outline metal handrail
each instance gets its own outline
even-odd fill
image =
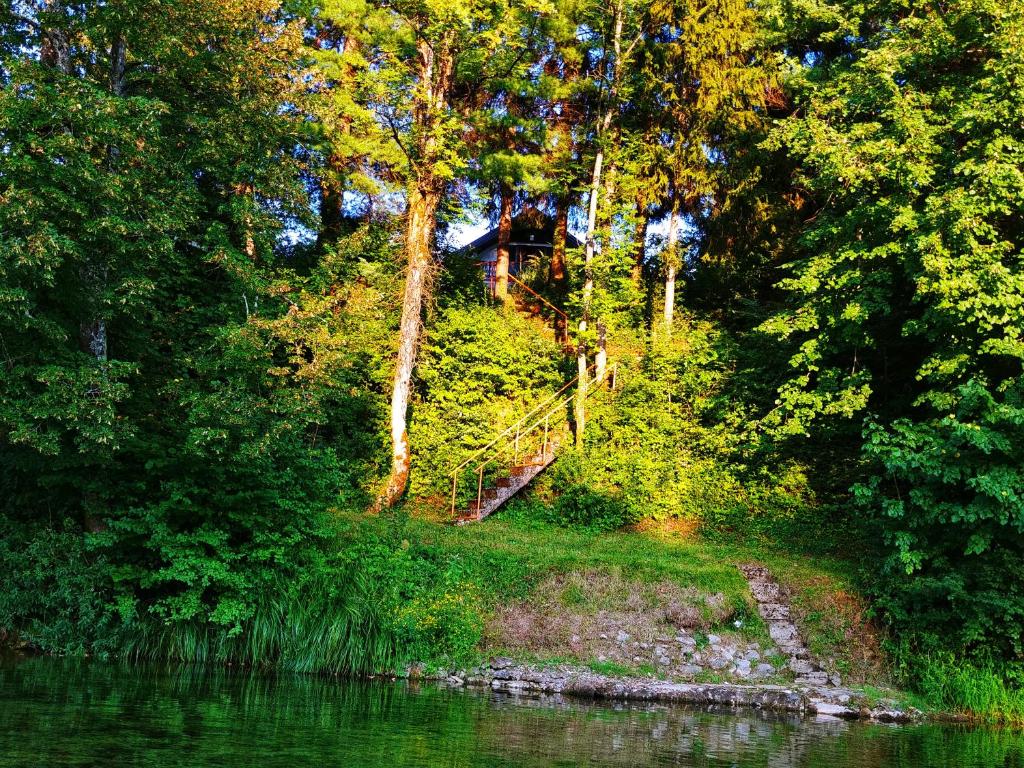
[[[551,403],[551,402],[579,380],[579,374],[565,384],[556,392],[540,403],[492,440],[490,443],[479,449],[473,454],[452,470],[450,474],[454,476],[484,452],[491,448],[500,440],[521,425],[521,423],[531,417],[537,412]],[[596,362],[587,368],[587,373],[596,366]]]
[[[514,461],[518,461],[519,443],[522,438],[531,434],[542,424],[544,425],[544,439],[541,451],[546,458],[550,416],[577,398],[577,393],[573,393],[552,406],[530,426],[524,430],[518,429],[521,424],[540,409],[543,405],[535,408],[518,422],[496,438],[489,444],[475,453],[474,456],[462,463],[452,474],[451,514],[455,515],[457,498],[458,474],[461,470],[494,445],[513,428],[517,428],[514,450],[516,454]],[[500,456],[503,449],[499,449],[475,466],[473,471],[477,474],[477,511],[482,506],[483,474],[485,467]],[[605,370],[604,376],[588,383],[582,398],[587,399],[605,380],[610,380],[614,391],[617,374],[617,361]],[[579,378],[578,376],[556,393],[555,397]],[[593,364],[587,369],[588,373],[597,364]]]
[[[568,315],[549,301],[536,291],[514,276],[509,274],[509,279],[528,291],[552,310],[562,317],[568,323]]]

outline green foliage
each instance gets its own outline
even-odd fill
[[[979,0],[908,15],[889,7],[849,8],[873,33],[856,41],[856,50],[801,73],[808,94],[802,116],[780,122],[773,138],[801,163],[798,181],[822,201],[804,233],[802,253],[781,285],[790,295],[790,308],[766,322],[763,329],[790,343],[792,374],[765,424],[777,434],[827,441],[834,435],[850,441],[857,419],[864,419],[862,451],[870,466],[855,492],[864,509],[878,520],[892,554],[878,587],[890,619],[903,630],[927,632],[959,649],[989,645],[1008,657],[1020,657],[1024,604],[1020,591],[1004,579],[1024,562],[1024,475],[1022,471],[1022,322],[1020,155],[1024,134],[1010,116],[1024,109],[1020,91],[1012,85],[1021,67],[1021,16],[998,3]]]
[[[1000,669],[989,663],[966,664],[949,653],[902,658],[903,671],[914,690],[922,696],[927,705],[939,711],[953,713],[982,721],[1002,723],[1017,726],[1024,724],[1024,688],[1020,688],[1020,680],[1014,681],[1008,677],[1006,669]]]
[[[561,387],[563,373],[559,372],[557,349],[547,329],[514,311],[478,305],[454,305],[441,310],[426,334],[418,372],[418,394],[410,436],[413,448],[414,472],[410,482],[413,493],[450,492],[450,473],[455,466]]]
[[[29,529],[0,520],[0,566],[5,574],[4,588],[0,593],[0,635],[9,634],[8,640],[17,640],[47,652],[76,655],[105,652],[110,649],[113,631],[118,623],[110,598],[110,578],[106,562],[87,551],[80,533],[71,524],[65,528]]]

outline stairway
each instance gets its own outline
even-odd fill
[[[607,383],[609,393],[615,390],[617,366],[613,364],[587,384],[583,392],[573,388],[579,377],[568,382],[557,392],[533,408],[518,421],[457,466],[451,473],[452,483],[450,502],[451,519],[456,525],[482,521],[519,492],[556,459],[558,448],[569,436],[570,414],[577,398],[581,396],[584,409],[589,397]],[[460,497],[465,506],[459,507]],[[485,472],[489,475],[485,486]]]
[[[539,452],[522,458],[519,464],[515,464],[508,468],[507,475],[497,478],[493,487],[484,487],[480,496],[479,507],[477,500],[472,500],[467,509],[456,511],[455,523],[459,525],[471,522],[479,522],[495,511],[526,486],[549,465],[554,462],[556,446],[552,444],[545,453]]]

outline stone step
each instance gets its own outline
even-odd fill
[[[769,623],[769,633],[772,641],[781,645],[796,645],[799,641],[799,635],[795,625],[788,623]]]
[[[824,672],[811,672],[811,673],[799,675],[795,678],[798,684],[822,686],[827,685],[829,682],[828,675]]]
[[[773,621],[788,620],[790,617],[790,610],[788,606],[782,603],[759,603],[758,608],[759,614],[767,621]]]
[[[755,599],[759,603],[779,603],[781,599],[781,589],[776,583],[753,581],[750,584],[751,591]]]

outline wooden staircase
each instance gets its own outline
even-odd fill
[[[602,388],[613,393],[616,387],[617,366],[613,364],[590,381],[594,366],[588,369],[582,392],[578,389],[564,394],[580,381],[577,376],[553,395],[537,405],[518,421],[464,461],[451,473],[452,486],[450,511],[454,524],[479,522],[497,510],[526,486],[557,458],[559,447],[571,437],[569,413],[580,397],[584,408],[588,398]]]

